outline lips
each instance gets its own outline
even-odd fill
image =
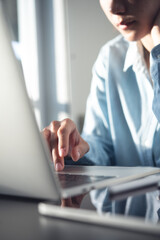
[[[123,19],[125,20],[120,21],[116,24],[119,29],[120,27],[120,29],[124,30],[128,29],[132,27],[136,21],[133,19]]]

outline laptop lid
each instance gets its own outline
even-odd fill
[[[21,68],[19,63],[16,59],[12,50],[10,35],[4,14],[2,1],[0,1],[0,193],[7,194],[49,199],[57,201],[60,197],[59,184],[55,179],[53,165],[51,164],[50,155],[43,139],[40,135],[30,101],[27,95],[25,84]]]

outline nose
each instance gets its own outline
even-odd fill
[[[121,15],[125,13],[126,9],[125,0],[110,0],[109,6],[109,10],[112,14]]]

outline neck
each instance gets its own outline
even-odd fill
[[[142,44],[146,50],[150,53],[152,49],[154,46],[154,44],[150,34],[147,35],[143,38],[141,40]]]
[[[145,46],[144,49],[144,57],[146,64],[146,65],[148,69],[149,71],[150,69],[150,59],[149,61],[150,56],[148,50],[146,50]]]
[[[142,37],[141,42],[144,48],[144,56],[148,70],[150,68],[149,57],[149,55],[151,51],[154,46],[152,39],[149,33],[148,35],[146,35],[143,39]]]

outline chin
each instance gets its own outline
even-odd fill
[[[139,33],[135,32],[130,32],[126,33],[128,32],[124,33],[125,32],[121,33],[127,41],[138,41],[145,37],[148,33],[149,32],[143,32]]]
[[[126,40],[132,42],[133,41],[137,41],[141,39],[143,37],[139,36],[138,36],[134,34],[122,34]]]

